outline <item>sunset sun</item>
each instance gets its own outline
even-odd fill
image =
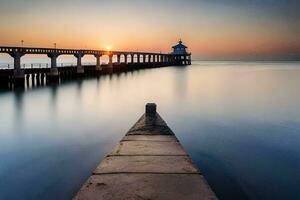
[[[106,45],[106,50],[108,51],[112,51],[110,50],[112,49],[110,45],[108,45],[107,47]]]

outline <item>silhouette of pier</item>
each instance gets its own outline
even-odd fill
[[[24,85],[25,79],[29,79],[29,77],[39,80],[46,78],[49,81],[55,81],[65,77],[81,77],[88,74],[97,75],[105,73],[109,73],[126,71],[147,68],[163,67],[177,65],[187,65],[191,64],[191,54],[187,53],[182,54],[166,53],[137,52],[121,51],[90,50],[63,49],[49,48],[16,47],[0,47],[0,53],[9,54],[14,60],[13,68],[0,69],[0,84],[11,82],[17,86]],[[21,58],[28,54],[43,55],[47,55],[51,61],[50,65],[46,64],[42,65],[37,65],[31,64],[30,69],[21,64]],[[77,58],[77,62],[75,66],[69,65],[58,66],[57,61],[58,57],[62,55],[71,55]],[[82,58],[86,55],[93,55],[96,61],[94,65],[82,65]],[[101,58],[104,56],[108,56],[108,64],[101,64]]]

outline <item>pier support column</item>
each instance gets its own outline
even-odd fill
[[[119,53],[117,56],[117,63],[120,64],[121,62],[121,55]]]
[[[113,65],[113,54],[110,54],[109,57],[109,66],[112,67]]]
[[[172,56],[170,58],[171,60],[171,64],[174,65],[176,64],[178,57],[176,56]]]
[[[139,65],[140,61],[140,54],[137,54],[137,62]]]
[[[14,59],[14,66],[13,79],[15,86],[16,86],[19,87],[17,86],[23,87],[25,83],[25,77],[24,70],[21,69],[21,58],[24,54],[20,52],[15,52],[11,54],[10,54]]]
[[[84,67],[82,65],[82,59],[83,55],[82,53],[78,53],[74,55],[77,59],[77,75],[79,76],[83,76],[84,74]]]
[[[131,54],[131,62],[133,65],[134,61],[134,54]]]
[[[96,72],[98,72],[102,70],[100,60],[101,56],[102,55],[98,54],[93,55],[96,57]]]
[[[109,57],[108,67],[106,68],[106,72],[111,73],[113,72],[113,54],[110,54],[108,55]]]
[[[127,56],[129,55],[125,54],[124,55],[124,63],[127,64]]]
[[[143,54],[143,63],[146,63],[146,56],[147,55]]]
[[[48,54],[48,56],[51,60],[51,66],[50,71],[47,76],[48,80],[51,81],[58,81],[59,79],[59,74],[57,66],[57,59],[58,55],[56,54]]]

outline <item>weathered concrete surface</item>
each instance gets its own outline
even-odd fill
[[[94,174],[107,173],[184,173],[188,174],[190,173],[199,174],[198,170],[192,164],[191,159],[187,156],[112,156],[104,159],[94,172]]]
[[[162,155],[187,155],[187,154],[182,147],[178,142],[171,142],[151,141],[121,141],[114,149],[110,155]]]
[[[83,186],[74,199],[77,200],[178,200],[209,200],[217,198],[197,168],[193,165],[192,161],[180,144],[172,131],[157,113],[152,113],[157,109],[153,109],[153,105],[149,105],[147,115],[143,115],[114,149],[100,164],[95,170],[93,174]]]
[[[157,114],[153,117],[149,116],[147,117],[144,115],[140,118],[136,124],[130,129],[126,135],[174,135],[174,134],[170,128],[169,128],[165,122],[159,115],[160,114]]]
[[[124,141],[152,141],[169,142],[178,142],[178,139],[172,135],[127,135],[121,140]]]
[[[75,199],[76,200],[141,200],[211,200],[216,198],[213,192],[212,192],[202,176],[198,174],[111,174],[107,175],[92,175],[81,189]]]

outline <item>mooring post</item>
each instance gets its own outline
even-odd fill
[[[156,109],[157,107],[155,103],[147,103],[145,107],[145,112],[146,116],[149,116],[154,117],[156,114]]]

